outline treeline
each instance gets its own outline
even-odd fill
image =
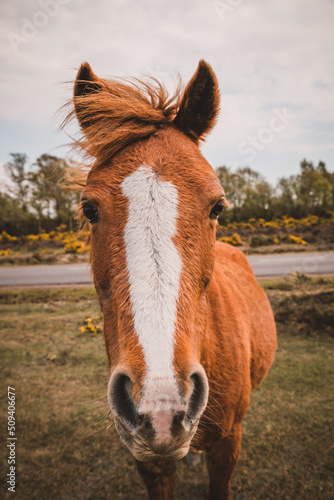
[[[4,165],[10,181],[8,186],[1,187],[0,196],[0,209],[1,213],[0,230],[16,236],[28,234],[36,234],[43,230],[50,231],[63,224],[69,229],[75,229],[77,224],[75,218],[76,208],[79,201],[79,193],[69,188],[68,174],[75,166],[63,159],[46,154],[41,155],[32,165],[29,165],[27,154],[11,154],[11,161]]]
[[[219,180],[225,191],[227,199],[231,205],[231,209],[224,211],[223,219],[233,221],[245,221],[250,218],[270,220],[286,216],[298,219],[305,217],[309,214],[320,216],[326,216],[330,210],[334,210],[334,173],[327,170],[325,163],[320,161],[317,166],[304,159],[300,164],[300,172],[296,175],[280,178],[276,186],[272,187],[259,173],[247,167],[238,169],[233,172],[225,166],[219,167],[216,172]]]
[[[11,161],[4,165],[10,181],[9,186],[4,186],[0,192],[0,207],[1,213],[0,230],[15,236],[38,233],[43,230],[48,232],[63,224],[69,230],[77,228],[76,209],[79,202],[79,193],[69,188],[68,172],[77,170],[75,164],[60,158],[46,154],[40,156],[33,164],[29,164],[27,155],[15,153],[11,155]],[[223,213],[223,221],[246,221],[251,218],[270,220],[286,216],[301,219],[309,214],[324,216],[334,209],[334,173],[328,171],[325,164],[320,161],[317,166],[304,159],[300,164],[300,172],[296,175],[280,179],[275,187],[271,186],[261,174],[247,167],[232,171],[224,166],[217,168],[217,176],[232,207]]]

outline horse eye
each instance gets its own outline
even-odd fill
[[[83,206],[83,212],[88,221],[91,223],[97,222],[98,218],[98,210],[90,204],[89,203],[85,203]]]
[[[212,209],[210,213],[210,218],[218,220],[219,216],[223,210],[224,206],[222,201],[219,201]]]

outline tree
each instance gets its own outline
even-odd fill
[[[276,196],[274,202],[274,214],[276,217],[284,215],[295,216],[296,195],[295,190],[295,176],[291,176],[287,178],[280,178],[278,181],[275,192],[276,192]]]
[[[319,161],[318,166],[304,159],[300,164],[300,173],[286,178],[279,178],[275,191],[261,175],[248,167],[239,168],[234,172],[224,166],[217,169],[217,176],[226,193],[227,198],[231,204],[232,208],[227,217],[236,220],[246,220],[253,217],[269,219],[286,215],[298,218],[311,214],[320,215],[325,215],[327,211],[334,208],[334,174],[328,171],[324,162]]]
[[[0,232],[5,231],[11,235],[19,235],[38,231],[38,225],[35,217],[21,207],[16,199],[12,198],[9,194],[0,192],[0,211],[1,215],[0,224]]]
[[[328,210],[332,203],[332,190],[333,190],[326,167],[323,162],[320,162],[316,168],[312,163],[304,159],[300,164],[301,172],[298,176],[295,177],[295,188],[296,202],[299,209],[300,215],[306,215],[309,213],[315,213],[320,214]]]
[[[224,166],[217,169],[217,176],[220,183],[224,188],[226,196],[232,207],[232,215],[234,219],[239,220],[254,217],[262,217],[267,218],[272,204],[272,188],[259,173],[248,167],[238,168],[234,173]]]
[[[35,168],[30,175],[30,181],[32,185],[33,202],[33,206],[40,219],[45,213],[50,218],[56,217],[57,224],[65,224],[71,227],[79,197],[78,193],[65,187],[69,184],[66,179],[69,165],[66,161],[55,156],[44,154],[37,159],[34,165]]]
[[[14,196],[18,205],[24,212],[28,211],[29,183],[27,166],[28,158],[26,154],[15,153],[11,153],[12,160],[4,165],[6,171],[11,181],[12,185],[9,189]]]

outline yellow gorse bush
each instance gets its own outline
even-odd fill
[[[15,236],[13,236],[9,235],[6,231],[2,231],[2,233],[0,235],[0,242],[13,242],[18,240],[19,239]]]
[[[49,240],[50,238],[50,234],[48,233],[43,232],[39,235],[41,240]]]
[[[279,245],[283,243],[306,245],[309,244],[305,240],[298,236],[291,234],[283,234],[272,237],[274,236],[256,235],[251,237],[250,244],[253,247],[272,245]]]
[[[281,236],[281,240],[285,241],[289,243],[299,244],[306,245],[307,245],[307,242],[300,237],[290,234],[283,236],[282,238]]]
[[[68,233],[67,232],[65,237],[61,240],[64,248],[65,253],[83,253],[88,251],[89,247],[86,243],[79,239],[78,235],[72,231]]]
[[[23,241],[25,241],[29,244],[30,243],[34,243],[34,248],[36,248],[36,242],[38,246],[43,246],[43,243],[47,243],[49,247],[53,245],[62,247],[65,253],[83,253],[88,252],[90,248],[84,240],[88,240],[87,239],[89,232],[87,231],[76,232],[72,231],[63,231],[67,227],[63,225],[58,227],[56,231],[52,231],[48,233],[42,232],[36,235],[31,234],[23,237]]]
[[[29,241],[39,241],[40,237],[40,235],[39,234],[35,235],[31,234],[32,235],[27,235],[25,238]]]
[[[239,234],[235,233],[230,237],[227,236],[219,238],[219,241],[226,243],[228,243],[234,246],[240,246],[245,245],[245,242],[243,242]]]
[[[12,253],[14,252],[10,249],[5,249],[7,250],[0,250],[0,256],[6,256],[14,254]]]
[[[64,253],[85,253],[90,250],[90,246],[86,243],[89,235],[89,231],[67,231],[65,225],[60,225],[57,229],[49,232],[42,231],[38,234],[30,234],[20,237],[12,236],[5,231],[0,234],[0,243],[4,247],[6,243],[13,244],[21,249],[22,248],[37,250],[43,252],[56,249],[57,248],[61,248]],[[10,255],[13,251],[2,247],[0,255]]]
[[[327,211],[328,217],[324,218],[319,217],[314,215],[309,215],[302,219],[297,219],[290,217],[285,216],[271,221],[266,221],[262,218],[259,219],[251,218],[246,222],[236,222],[226,224],[226,229],[229,230],[248,229],[255,230],[259,228],[268,228],[279,229],[284,228],[286,229],[294,227],[309,227],[317,225],[329,225],[334,223],[334,211]]]

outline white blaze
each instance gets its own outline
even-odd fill
[[[130,295],[135,329],[144,353],[147,370],[146,387],[141,411],[150,411],[155,413],[164,409],[179,406],[180,402],[173,370],[174,338],[179,290],[179,283],[182,265],[181,259],[173,240],[176,230],[176,222],[178,214],[178,193],[176,187],[170,182],[161,180],[151,167],[143,165],[122,182],[122,191],[129,201],[129,213],[124,235],[126,250],[126,256],[130,287]]]

